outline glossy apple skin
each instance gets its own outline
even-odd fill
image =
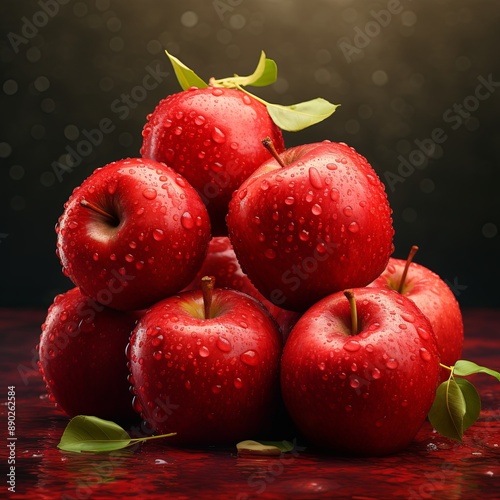
[[[228,205],[232,194],[246,178],[266,160],[270,158],[270,153],[263,147],[261,140],[268,136],[272,139],[278,151],[284,151],[284,144],[281,130],[273,123],[264,105],[239,90],[209,87],[205,89],[194,88],[169,96],[160,102],[148,119],[143,130],[142,156],[166,163],[186,178],[197,190],[209,210],[213,235],[227,235],[225,220]]]
[[[402,294],[412,300],[430,321],[436,338],[442,365],[453,366],[457,360],[461,359],[464,339],[464,333],[463,320],[459,304],[449,286],[434,272],[418,263],[412,262],[409,268],[402,292]],[[370,286],[381,287],[392,289],[398,288],[406,264],[406,260],[391,258],[385,270]],[[450,371],[442,368],[441,375],[441,381],[449,378]]]
[[[49,396],[64,413],[71,417],[78,415],[91,415],[106,419],[122,421],[138,419],[132,408],[132,398],[127,380],[128,371],[125,350],[132,331],[141,314],[137,312],[126,312],[110,309],[83,295],[78,288],[74,288],[65,293],[57,295],[49,309],[42,330],[38,347],[40,371],[44,379]]]
[[[325,298],[306,311],[293,329],[284,349],[281,367],[281,384],[284,401],[292,418],[297,426],[312,443],[340,454],[381,456],[401,451],[409,445],[425,420],[434,398],[439,378],[439,358],[431,324],[412,301],[396,292],[385,289],[361,288],[353,290],[356,301],[360,328],[359,335],[351,335],[350,306],[342,291]]]
[[[227,222],[230,238],[239,262],[253,284],[268,300],[285,309],[303,311],[322,298],[339,290],[367,285],[383,271],[393,249],[393,231],[390,206],[382,183],[366,159],[344,144],[325,141],[291,148],[281,155],[286,167],[281,169],[275,159],[266,163],[240,186],[230,202]]]
[[[132,158],[111,163],[97,170],[73,191],[56,228],[58,234],[57,250],[64,272],[85,294],[110,307],[122,310],[142,309],[180,290],[192,280],[205,258],[210,238],[210,223],[206,209],[196,192],[180,175],[163,164],[140,158]],[[120,220],[118,226],[110,222],[107,218],[80,204],[81,200],[93,203]]]
[[[300,316],[300,313],[283,309],[268,301],[253,285],[246,274],[244,274],[237,259],[230,241],[227,236],[219,236],[212,238],[209,244],[208,253],[200,270],[195,278],[185,290],[195,290],[200,288],[200,283],[203,276],[213,276],[217,287],[224,288],[229,288],[243,292],[253,297],[262,303],[275,319],[280,327],[285,342],[293,326]]]
[[[205,321],[203,313],[203,301],[201,291],[185,292],[162,301],[151,307],[137,325],[131,338],[128,354],[132,385],[135,397],[134,406],[151,428],[159,433],[177,432],[170,442],[185,445],[233,444],[240,440],[253,438],[270,423],[277,407],[279,386],[279,361],[282,350],[281,336],[275,321],[260,303],[243,293],[227,289],[213,289],[212,318]]]

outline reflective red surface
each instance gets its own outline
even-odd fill
[[[235,449],[219,449],[189,450],[171,448],[166,440],[148,442],[135,449],[108,454],[73,454],[60,451],[56,446],[69,419],[55,409],[45,395],[44,386],[36,370],[36,345],[45,312],[0,310],[0,327],[2,387],[0,424],[2,440],[0,458],[3,471],[9,471],[8,458],[15,458],[15,493],[9,492],[6,473],[1,473],[0,498],[41,499],[171,498],[176,499],[306,499],[339,498],[363,500],[397,498],[419,499],[438,498],[453,499],[500,498],[500,383],[485,374],[469,377],[479,390],[483,405],[479,421],[465,433],[463,444],[439,437],[426,422],[411,446],[404,452],[390,457],[365,459],[338,457],[323,454],[299,441],[295,451],[280,457],[261,458],[236,456]],[[474,310],[464,312],[466,341],[463,358],[500,370],[500,311]],[[8,441],[8,411],[7,398],[9,386],[15,386],[15,441]],[[6,445],[15,442],[15,454]]]

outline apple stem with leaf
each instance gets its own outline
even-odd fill
[[[351,335],[356,335],[359,333],[358,324],[358,318],[356,302],[353,291],[351,290],[344,290],[344,294],[348,300],[350,305],[351,319]]]
[[[109,213],[92,203],[91,203],[84,199],[80,200],[80,205],[93,211],[103,216],[107,219],[115,226],[117,226],[119,222],[117,218],[113,215]]]
[[[211,309],[213,293],[213,289],[215,284],[215,277],[211,276],[204,276],[201,280],[201,288],[203,296],[204,312],[204,319],[211,319]]]
[[[402,293],[404,285],[410,265],[415,255],[419,248],[418,246],[414,245],[411,248],[407,258],[406,262],[400,282],[397,291],[399,292],[397,293]]]

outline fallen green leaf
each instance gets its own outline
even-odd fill
[[[282,453],[291,451],[293,448],[293,444],[287,441],[275,442],[277,441],[262,441],[246,440],[238,443],[236,446],[239,455],[248,455],[271,456],[278,456]]]
[[[57,447],[63,451],[78,452],[108,452],[123,449],[136,443],[152,439],[156,439],[175,435],[175,433],[139,438],[131,438],[125,430],[117,424],[111,421],[101,419],[97,417],[80,415],[72,418],[66,428]]]

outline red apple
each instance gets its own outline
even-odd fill
[[[143,131],[142,157],[164,162],[185,177],[197,190],[207,207],[209,212],[214,236],[227,234],[225,219],[228,204],[235,189],[270,155],[261,145],[261,140],[267,136],[271,137],[280,152],[285,148],[281,131],[272,121],[265,106],[238,89],[216,88],[211,87],[200,89],[194,88],[171,95],[159,103],[153,113],[149,115]]]
[[[274,320],[260,303],[242,292],[226,289],[214,289],[213,293],[205,289],[203,298],[201,290],[182,293],[164,300],[151,307],[137,325],[132,335],[128,352],[136,409],[155,431],[161,433],[176,432],[177,436],[170,442],[193,445],[232,443],[253,437],[269,423],[278,401],[279,379],[279,360],[281,353],[281,336]],[[204,281],[207,288],[207,276]]]
[[[396,290],[413,301],[429,320],[433,328],[442,364],[450,367],[461,358],[464,338],[463,320],[459,304],[450,288],[436,273],[425,267],[411,261],[412,255],[408,260],[396,259],[391,257],[385,271],[369,286],[382,287]],[[443,368],[441,372],[441,381],[449,378],[450,371]],[[414,254],[418,247],[412,248]]]
[[[301,311],[327,295],[345,288],[367,285],[382,272],[393,249],[392,241],[393,233],[391,212],[383,184],[365,158],[343,143],[325,141],[292,148],[261,166],[235,193],[229,206],[227,221],[230,238],[239,262],[253,284],[269,300],[282,308]]]
[[[284,401],[299,430],[314,444],[342,454],[369,455],[385,455],[403,450],[411,442],[425,420],[435,395],[439,376],[439,359],[435,339],[429,321],[412,301],[394,291],[384,289],[361,288],[350,291],[354,297],[352,307],[342,291],[321,300],[304,313],[293,329],[284,349],[281,367],[281,384]]]
[[[244,274],[238,262],[229,238],[225,236],[213,237],[209,244],[207,256],[200,270],[195,278],[185,290],[191,290],[198,289],[203,276],[214,276],[218,287],[225,288],[229,288],[243,292],[253,297],[261,302],[276,320],[281,329],[284,341],[300,316],[299,313],[282,309],[266,299],[253,285],[246,274]]]
[[[110,309],[83,295],[77,287],[57,296],[48,311],[38,346],[39,364],[50,397],[62,411],[71,417],[82,414],[97,416],[104,419],[129,420],[137,417],[132,408],[132,396],[129,391],[127,361],[125,350],[132,331],[141,314]]]
[[[56,228],[58,235],[57,250],[65,274],[86,294],[107,306],[124,310],[141,309],[180,290],[192,280],[204,260],[210,238],[210,224],[206,209],[195,190],[176,172],[163,164],[142,158],[132,158],[115,162],[98,169],[73,191]]]

